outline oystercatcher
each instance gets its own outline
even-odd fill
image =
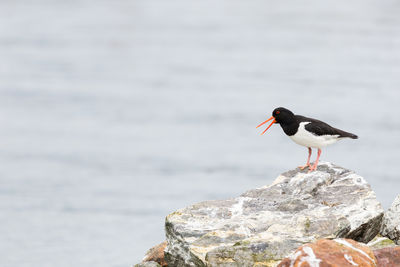
[[[286,135],[287,135],[296,143],[303,146],[308,147],[308,157],[306,165],[300,167],[302,170],[309,166],[309,172],[316,170],[321,153],[321,148],[334,143],[344,138],[358,139],[358,136],[333,127],[321,121],[314,119],[305,117],[300,115],[296,115],[288,109],[281,107],[274,109],[271,117],[257,126],[257,128],[272,120],[271,124],[260,134],[264,134],[274,123],[279,123]],[[312,148],[318,148],[318,154],[313,166],[310,163],[310,159],[312,152]]]

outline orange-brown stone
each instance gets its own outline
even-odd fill
[[[303,245],[296,250],[294,254],[284,259],[279,263],[278,267],[312,267],[316,266],[323,267],[352,267],[356,266],[361,267],[376,267],[377,261],[372,250],[365,245],[349,239],[337,239],[333,240],[321,239],[316,242]]]
[[[167,244],[167,242],[165,241],[149,249],[146,254],[143,260],[143,262],[149,261],[153,261],[158,263],[162,266],[167,266],[167,264],[164,257],[164,250]]]
[[[378,266],[381,267],[400,267],[400,247],[388,247],[386,248],[378,249],[373,251],[376,258],[378,262]]]

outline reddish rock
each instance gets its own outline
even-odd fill
[[[300,247],[290,256],[284,259],[279,263],[278,267],[312,267],[316,266],[323,267],[352,267],[356,266],[361,267],[376,267],[377,261],[372,250],[365,245],[349,239],[337,239],[331,240],[325,239],[321,239],[317,241],[318,242],[306,244]]]
[[[164,257],[164,250],[167,244],[167,242],[165,241],[149,249],[146,254],[143,260],[143,262],[153,261],[158,263],[162,266],[167,266],[167,264]]]
[[[400,247],[388,247],[386,248],[379,249],[373,251],[376,258],[378,262],[378,266],[381,267],[400,267]]]

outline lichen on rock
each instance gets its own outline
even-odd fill
[[[367,245],[373,250],[396,246],[395,242],[392,240],[387,238],[380,235],[377,235],[376,237],[369,242],[368,243]]]

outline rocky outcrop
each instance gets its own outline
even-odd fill
[[[350,239],[333,239],[335,240],[321,239],[316,242],[303,245],[280,262],[278,267],[307,267],[315,266],[346,267],[362,266],[365,267],[400,267],[400,246],[395,247],[393,241],[386,238],[379,237],[366,245]],[[380,249],[374,249],[377,245]],[[388,247],[382,247],[386,245]]]
[[[322,239],[314,243],[305,244],[299,248],[291,255],[283,260],[277,267],[293,267],[316,266],[345,267],[352,267],[356,266],[373,267],[377,266],[377,261],[372,250],[367,246],[350,239],[336,239],[332,240]]]
[[[398,195],[392,205],[386,213],[385,213],[382,225],[381,234],[396,242],[399,246],[400,244],[400,195]]]
[[[321,238],[348,238],[363,242],[369,242],[379,232],[383,215],[383,210],[374,193],[364,178],[347,169],[328,163],[321,163],[316,171],[309,173],[297,169],[281,174],[271,185],[249,191],[234,199],[210,201],[202,202],[177,211],[167,216],[166,225],[167,246],[165,252],[165,256],[169,266],[276,266],[280,260],[303,244],[311,242]]]
[[[167,266],[164,255],[164,251],[166,247],[167,244],[166,241],[163,242],[151,248],[147,251],[145,256],[143,260],[143,262],[155,262],[162,266]]]
[[[164,255],[164,251],[167,245],[166,241],[163,242],[151,248],[147,251],[145,256],[143,259],[142,263],[140,263],[133,266],[135,267],[163,267],[167,266]]]
[[[374,250],[374,254],[377,260],[377,266],[380,267],[399,267],[400,265],[400,247],[386,247],[388,248],[377,249],[379,250]]]
[[[144,262],[134,265],[134,267],[161,267],[161,265],[156,262],[152,261],[146,261],[148,262]]]

